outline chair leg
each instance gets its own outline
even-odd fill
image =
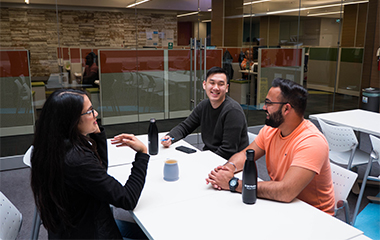
[[[33,221],[32,228],[31,239],[34,240],[38,239],[39,233],[41,222],[41,220],[36,206],[35,209]]]
[[[345,216],[346,223],[350,224],[350,219],[349,206],[347,201],[345,199],[343,207],[344,208]]]
[[[371,169],[372,163],[372,158],[370,157],[363,180],[362,185],[360,189],[360,192],[357,201],[353,216],[353,221],[352,219],[351,225],[354,226],[356,219],[360,206],[361,202],[364,192],[367,180],[368,177]]]

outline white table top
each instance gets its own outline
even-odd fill
[[[111,138],[107,139],[108,157],[109,163],[109,167],[130,164],[134,161],[135,151],[128,147],[117,147],[111,144]],[[197,152],[201,152],[195,148],[184,140],[181,140],[171,145],[169,148],[164,148],[160,142],[159,145],[159,155],[153,155],[150,157],[150,161],[157,159],[165,159],[169,157],[176,156],[181,157],[184,153],[177,151],[172,150],[176,147],[182,145],[197,150]],[[24,155],[23,161],[26,165],[30,167],[30,159],[33,146],[31,146]],[[147,135],[140,135],[136,137],[141,141],[148,147],[148,139]],[[167,134],[167,132],[162,132],[164,133],[159,133],[159,139]],[[173,155],[173,152],[176,154],[177,155]],[[125,184],[126,178],[124,182]]]
[[[259,74],[257,72],[250,70],[240,70],[238,71],[242,73],[253,74]]]
[[[92,87],[92,84],[80,84],[73,80],[71,84],[69,83],[68,82],[68,73],[66,72],[61,73],[63,74],[57,73],[55,73],[51,74],[48,80],[46,86],[45,84],[46,89],[50,89],[69,88],[75,88]],[[64,82],[63,78],[66,79]]]
[[[134,161],[135,151],[128,147],[117,147],[111,144],[111,139],[107,139],[107,140],[109,167],[114,166],[132,163]],[[168,148],[164,148],[160,141],[161,137],[165,136],[168,133],[167,132],[159,133],[159,155],[153,155],[150,157],[150,161],[157,159],[166,159],[167,157],[171,157],[174,148],[181,145],[192,148],[196,150],[196,148],[192,146],[188,143],[183,140],[181,140],[173,144]],[[148,139],[147,134],[143,135],[139,135],[136,137],[148,147]],[[176,150],[175,152],[180,152]]]
[[[190,75],[188,74],[184,74],[173,71],[169,71],[168,74],[168,80],[175,83],[190,83]],[[162,71],[143,71],[140,73],[148,75],[155,77],[159,79],[163,79],[164,77],[164,72]]]
[[[206,184],[205,178],[213,168],[224,163],[224,159],[209,151],[186,154],[169,148],[162,157],[158,154],[153,161],[149,162],[146,183],[137,206],[131,214],[151,239],[251,239],[249,238],[266,239],[347,239],[362,235],[361,231],[297,199],[288,204],[268,200],[260,199],[253,205],[247,205],[242,202],[242,195],[238,193],[231,193],[227,191],[219,191]],[[179,165],[180,179],[175,182],[167,182],[163,180],[163,173],[164,161],[169,158],[178,160]],[[108,173],[124,184],[129,175],[132,164],[109,167]]]
[[[360,235],[349,240],[370,240],[372,239],[368,237],[363,234],[361,235]]]
[[[358,109],[354,109],[356,110],[351,110],[335,112],[317,114],[313,114],[308,117],[311,119],[315,119],[319,118],[327,122],[332,124],[350,127],[357,131],[375,135],[380,137],[380,114],[374,112]]]

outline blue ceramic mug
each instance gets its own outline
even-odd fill
[[[165,161],[164,170],[164,180],[169,181],[175,181],[179,179],[179,171],[178,164],[177,160],[167,160]]]

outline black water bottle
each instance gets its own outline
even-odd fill
[[[158,152],[158,130],[156,125],[156,121],[153,117],[151,120],[150,118],[150,123],[148,131],[148,150],[150,155],[156,155]]]
[[[253,204],[256,202],[257,196],[257,171],[256,164],[254,160],[254,157],[255,151],[249,148],[246,152],[246,159],[243,170],[242,193],[242,198],[244,203],[249,204]]]

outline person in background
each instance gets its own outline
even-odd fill
[[[248,50],[245,51],[245,55],[243,60],[240,66],[242,70],[251,69],[251,68],[253,65],[254,64],[252,51],[248,49]]]
[[[248,49],[245,52],[243,61],[241,62],[240,66],[241,70],[252,70],[252,67],[254,64],[252,51]],[[242,73],[242,78],[244,79],[248,79],[248,73]]]
[[[86,63],[85,70],[84,70],[82,83],[85,84],[91,84],[95,87],[99,87],[96,83],[95,85],[95,80],[98,80],[99,78],[97,60],[97,58],[94,52],[90,52],[86,57]]]
[[[273,81],[265,101],[264,109],[267,114],[265,125],[253,142],[245,149],[232,156],[229,160],[229,164],[215,168],[208,176],[206,182],[217,189],[229,190],[233,192],[242,192],[242,181],[233,181],[235,172],[242,170],[246,159],[245,152],[249,148],[255,150],[255,161],[265,155],[267,168],[271,181],[262,181],[257,183],[257,197],[284,202],[291,202],[295,197],[333,216],[335,203],[329,158],[329,149],[327,141],[323,135],[313,123],[303,117],[306,108],[307,96],[307,90],[292,81],[278,78]]]
[[[122,239],[122,237],[147,238],[137,224],[114,219],[110,204],[128,210],[134,210],[144,186],[149,157],[146,146],[137,139],[134,135],[122,134],[115,136],[112,142],[118,146],[128,146],[137,152],[129,178],[124,186],[107,174],[108,165],[106,136],[103,128],[99,126],[96,120],[98,113],[93,107],[88,97],[82,91],[70,89],[63,89],[53,92],[44,105],[37,123],[33,144],[34,148],[31,157],[31,185],[36,203],[43,225],[48,230],[48,239]]]
[[[201,133],[204,146],[203,150],[210,150],[224,158],[228,159],[235,153],[245,148],[248,144],[247,125],[244,112],[241,106],[233,99],[226,95],[228,91],[229,81],[226,71],[218,67],[212,67],[207,73],[206,80],[202,84],[208,98],[199,103],[186,120],[175,127],[165,136],[160,140],[164,147],[169,147],[172,143],[181,139],[192,133],[197,127],[201,126]]]

